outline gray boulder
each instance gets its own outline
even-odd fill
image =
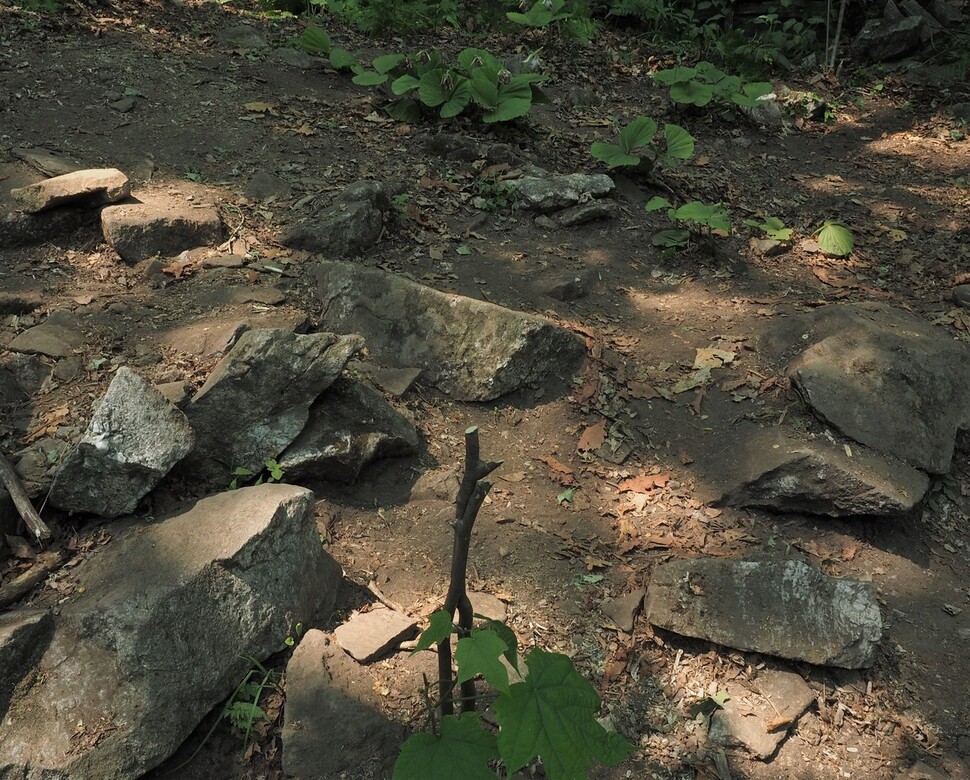
[[[70,356],[74,350],[82,346],[84,342],[84,337],[73,314],[67,310],[54,310],[44,322],[25,331],[14,338],[7,347],[13,351],[31,354],[39,354],[57,358]]]
[[[518,205],[526,209],[543,213],[549,213],[561,210],[595,198],[601,198],[611,193],[615,187],[613,180],[605,174],[573,174],[541,177],[537,176],[528,176],[507,182],[516,192]]]
[[[391,206],[389,190],[382,184],[369,181],[360,181],[345,189],[335,200],[331,207],[318,216],[310,223],[294,227],[283,236],[282,243],[287,246],[341,258],[359,255],[377,243],[383,230],[384,216]]]
[[[77,569],[79,596],[62,606],[51,638],[37,664],[19,670],[18,678],[32,681],[20,686],[3,718],[4,735],[0,743],[0,776],[28,780],[100,780],[138,777],[168,757],[216,704],[231,693],[251,666],[247,658],[263,659],[280,650],[295,621],[309,623],[326,617],[334,602],[341,577],[341,567],[322,550],[315,525],[313,493],[298,487],[273,484],[224,493],[204,499],[182,513],[148,526],[135,527]]]
[[[64,459],[53,483],[50,500],[53,505],[68,511],[90,513],[105,517],[117,517],[132,512],[144,495],[151,491],[192,448],[194,440],[193,433],[185,416],[148,382],[126,367],[120,367],[116,373],[105,394],[98,404],[87,430],[77,445]]]
[[[890,516],[908,513],[925,494],[929,481],[925,474],[895,460],[887,460],[859,446],[850,448],[851,455],[842,447],[819,440],[793,440],[775,431],[761,431],[744,441],[744,458],[737,459],[735,471],[740,472],[718,501],[718,505],[766,508],[783,512],[796,512],[837,517],[864,515]]]
[[[326,333],[299,336],[287,330],[271,328],[247,331],[241,335],[235,345],[216,367],[204,385],[184,409],[196,435],[197,446],[183,464],[183,471],[195,481],[214,486],[229,484],[233,469],[241,467],[257,472],[262,470],[266,459],[275,458],[297,437],[309,418],[309,409],[314,400],[335,381],[351,356],[363,347],[363,339],[354,335],[342,336]]]
[[[881,20],[872,20],[867,23],[854,40],[850,48],[852,56],[864,62],[882,62],[898,59],[915,50],[921,44],[926,22],[921,16],[907,16],[897,21]]]
[[[445,293],[378,271],[346,263],[324,262],[318,266],[319,293],[323,301],[321,327],[343,333],[362,333],[374,358],[388,367],[421,367],[423,379],[457,400],[488,401],[515,390],[555,378],[568,377],[586,352],[583,342],[573,334],[541,318],[513,311],[493,304]]]
[[[11,190],[10,195],[24,211],[35,213],[66,204],[94,207],[101,206],[127,198],[130,193],[130,183],[127,176],[118,169],[87,169],[68,173],[41,181],[24,187]]]
[[[41,652],[49,640],[53,627],[53,616],[49,611],[38,609],[19,609],[0,613],[0,721],[8,708],[15,687],[23,670],[37,661]]]
[[[23,402],[28,399],[42,387],[44,383],[51,375],[51,368],[43,358],[34,355],[22,354],[11,354],[0,357],[0,405],[10,405]]]
[[[311,629],[301,640],[286,668],[286,692],[285,724],[282,730],[283,753],[282,762],[285,775],[306,780],[325,780],[345,776],[362,776],[365,769],[370,777],[391,777],[394,759],[404,738],[404,727],[380,714],[381,704],[371,685],[361,685],[362,668],[319,630]]]
[[[848,437],[935,475],[949,472],[957,431],[970,426],[970,347],[909,313],[881,304],[867,304],[823,306],[807,318],[788,324],[789,343],[796,343],[800,337],[791,332],[792,327],[802,330],[811,345],[789,365],[789,374],[802,398],[819,415]]]
[[[83,227],[95,224],[98,218],[98,212],[92,209],[64,207],[35,214],[20,212],[0,214],[0,249],[10,249],[33,245],[69,236]]]
[[[820,665],[854,668],[871,666],[882,631],[881,615],[872,583],[829,577],[800,561],[736,561],[713,559],[674,560],[655,568],[648,588],[646,611],[651,624],[687,636],[708,640],[722,645]]]
[[[379,392],[363,383],[341,378],[320,396],[311,408],[309,420],[297,438],[278,459],[289,480],[320,479],[344,482],[355,482],[364,466],[378,459],[410,455],[417,451],[418,435],[415,426],[392,407]]]

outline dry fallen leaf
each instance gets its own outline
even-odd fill
[[[588,451],[595,450],[602,446],[606,439],[606,420],[604,419],[598,423],[585,429],[576,448],[580,451]]]
[[[572,469],[558,460],[550,456],[543,456],[538,458],[549,467],[549,477],[554,480],[565,486],[577,485],[578,483]]]
[[[649,492],[655,489],[664,487],[670,480],[669,475],[663,474],[640,474],[638,476],[625,480],[619,484],[618,488],[619,492],[635,492],[644,493]]]
[[[643,400],[648,400],[661,397],[655,388],[648,383],[636,380],[631,380],[627,385],[628,391],[631,398]]]

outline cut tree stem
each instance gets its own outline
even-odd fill
[[[0,481],[8,492],[21,518],[38,541],[48,541],[51,537],[51,531],[41,518],[33,506],[16,472],[4,456],[0,453]]]
[[[491,487],[491,483],[484,481],[485,477],[501,465],[503,461],[487,462],[481,461],[477,426],[465,430],[465,466],[462,480],[455,503],[456,513],[452,525],[454,533],[450,584],[443,609],[453,618],[457,610],[459,636],[467,636],[473,627],[474,611],[466,590],[467,568],[472,529],[479,510]],[[440,707],[442,716],[454,714],[453,679],[451,641],[450,636],[438,643],[438,658],[440,693]],[[475,709],[476,692],[473,679],[461,684],[460,699],[463,713]]]

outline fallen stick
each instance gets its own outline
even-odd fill
[[[41,518],[33,506],[16,472],[4,456],[0,453],[0,481],[10,495],[19,515],[38,541],[48,541],[51,537],[51,531]]]
[[[67,555],[63,551],[42,553],[36,560],[32,567],[16,578],[0,586],[0,610],[19,600],[44,581],[50,574],[61,566],[67,559]]]

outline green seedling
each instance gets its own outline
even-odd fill
[[[703,61],[692,67],[681,66],[652,73],[653,81],[670,87],[670,98],[676,103],[701,107],[705,106],[714,101],[732,106],[755,106],[759,98],[770,93],[773,88],[769,82],[756,82],[746,83],[738,76],[729,75],[708,62]]]
[[[729,213],[722,204],[708,204],[698,201],[692,201],[676,209],[666,198],[654,197],[643,207],[648,213],[667,208],[667,218],[674,223],[688,226],[660,231],[652,237],[652,245],[665,248],[677,248],[685,246],[689,243],[692,236],[696,233],[706,236],[713,252],[714,247],[713,238],[717,231],[728,235],[733,231]]]
[[[592,156],[606,163],[610,168],[627,167],[648,171],[659,161],[670,167],[674,166],[680,161],[690,159],[694,153],[694,137],[683,128],[674,124],[665,124],[663,131],[664,144],[662,149],[657,140],[657,123],[650,117],[642,116],[635,119],[619,132],[616,143],[595,142],[589,147]]]
[[[266,483],[281,482],[284,475],[284,471],[277,461],[271,458],[267,458],[264,462],[264,470],[253,484],[256,486]],[[240,486],[240,478],[244,481],[248,478],[255,476],[257,473],[245,467],[235,467],[231,473],[234,477],[227,489],[234,490]]]
[[[743,224],[749,227],[759,230],[768,238],[783,242],[790,242],[792,238],[792,229],[785,226],[781,220],[775,217],[769,217],[763,223],[756,220],[748,219],[744,220]]]

